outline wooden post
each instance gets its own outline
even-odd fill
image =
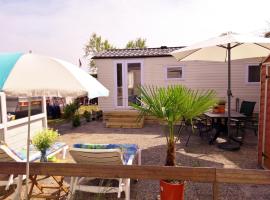
[[[47,127],[47,116],[46,101],[46,97],[44,96],[42,96],[42,112],[44,115],[44,117],[42,121],[43,127],[44,128],[46,129]]]
[[[213,200],[218,200],[218,183],[215,181],[214,180],[212,188],[213,192]]]
[[[264,105],[260,109],[261,111],[259,112],[263,112],[263,120],[259,119],[259,125],[262,120],[263,126],[262,135],[261,152],[258,152],[262,155],[265,155],[265,138],[266,134],[267,120],[268,102],[268,86],[269,66],[270,65],[266,64],[265,67],[266,72],[264,81],[264,87],[265,89],[264,94],[262,94],[260,95],[264,95]],[[261,163],[262,167],[265,167],[264,162],[265,162],[265,158],[266,157],[262,156]],[[258,138],[258,143],[260,143],[259,139]],[[261,92],[262,93],[262,90]],[[260,137],[260,134],[259,135]]]
[[[5,93],[1,92],[0,91],[1,106],[0,104],[1,108],[1,113],[2,123],[4,127],[3,130],[3,140],[5,141],[6,136],[7,132],[7,110],[6,101],[6,97]]]
[[[213,195],[212,193],[213,200],[218,200],[218,190],[217,175],[217,171],[215,168],[215,176],[214,180],[212,184],[212,189]]]

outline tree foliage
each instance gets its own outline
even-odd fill
[[[263,36],[267,38],[270,38],[270,21],[265,22],[267,23],[267,26],[264,32],[263,31]]]
[[[148,47],[146,45],[146,39],[140,38],[135,39],[137,40],[131,40],[126,44],[126,48],[144,48]]]
[[[174,85],[176,86],[163,87],[145,86],[138,88],[141,95],[139,99],[140,104],[133,104],[132,107],[139,111],[141,117],[147,115],[154,116],[167,124],[169,129],[168,134],[166,134],[167,144],[167,152],[166,165],[171,166],[175,165],[175,144],[179,139],[179,134],[177,137],[174,133],[174,127],[177,123],[182,122],[188,122],[192,124],[193,119],[198,116],[204,113],[216,103],[216,94],[214,90],[210,90],[204,91],[193,90],[181,85]]]
[[[112,49],[116,48],[111,44],[110,44],[108,40],[103,40],[101,36],[100,36],[95,33],[93,33],[90,38],[88,42],[85,46],[84,50],[85,52],[85,56],[92,56],[99,52],[106,50]]]
[[[107,39],[103,40],[101,36],[100,36],[95,33],[93,33],[84,48],[85,57],[91,57],[95,55],[97,53],[102,51],[111,49],[115,49],[115,48],[112,44],[111,45]],[[89,63],[92,68],[93,66],[94,68],[95,64],[92,59],[89,59],[90,63]]]
[[[95,61],[90,58],[98,53],[106,50],[115,49],[116,47],[110,43],[107,39],[103,39],[100,35],[98,35],[95,33],[93,33],[90,37],[89,41],[87,43],[84,48],[84,56],[89,58],[89,66],[92,67],[96,67]],[[138,38],[134,40],[130,40],[126,45],[126,48],[146,48],[146,39],[140,38]]]

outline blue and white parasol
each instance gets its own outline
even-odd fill
[[[0,91],[5,92],[7,95],[12,96],[28,97],[30,102],[32,97],[37,96],[64,97],[75,97],[87,95],[89,98],[93,98],[103,96],[108,96],[109,92],[105,87],[94,78],[78,67],[62,60],[50,57],[33,54],[11,53],[6,53],[4,54],[0,54]],[[30,133],[31,102],[28,104],[28,122],[27,145],[27,154],[26,177],[26,199],[28,199],[27,190],[28,192],[29,166],[29,155]]]

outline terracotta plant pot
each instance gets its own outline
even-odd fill
[[[160,200],[184,200],[184,183],[172,184],[174,183],[169,183],[163,180],[160,180]]]
[[[225,113],[225,105],[219,105],[219,107],[218,110],[219,108],[219,113]]]

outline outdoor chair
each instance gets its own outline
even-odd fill
[[[78,148],[72,148],[69,152],[76,163],[84,164],[99,165],[132,165],[134,158],[134,154],[127,157],[123,156],[123,152],[120,148],[106,149],[99,149],[101,148],[96,149]],[[107,185],[103,186],[100,183],[97,187],[96,185],[82,184],[83,180],[93,180],[99,177],[87,178],[89,177],[71,177],[71,185],[70,189],[71,193],[68,199],[72,199],[74,194],[76,190],[87,192],[96,193],[117,193],[119,199],[123,190],[125,193],[125,199],[128,200],[130,199],[130,178],[109,179],[106,180],[116,180],[119,182],[118,186]],[[100,182],[102,182],[106,179],[104,179]]]
[[[213,128],[212,125],[213,127],[212,122],[213,121],[208,118],[204,116],[202,116],[194,118],[193,122],[194,126],[194,128],[198,129],[199,133],[199,136],[203,138],[206,137],[207,137],[207,140],[209,136],[208,135],[209,131]]]
[[[233,137],[232,139],[237,142],[241,144],[243,144],[245,136],[246,130],[247,129],[249,128],[253,130],[255,135],[257,135],[257,129],[258,123],[256,118],[257,117],[253,115],[254,107],[255,109],[256,102],[244,101],[241,103],[240,112],[240,113],[245,115],[245,117],[241,119],[238,119],[232,118],[230,122],[230,126],[235,127],[236,131],[236,133]],[[242,134],[240,136],[239,134],[241,130]]]
[[[204,116],[201,116],[194,118],[192,122],[193,130],[198,131],[201,138],[207,137],[208,139],[208,134],[211,129],[212,129],[212,124],[210,120]],[[187,147],[190,140],[190,138],[193,132],[192,130],[188,130],[187,127],[191,126],[191,123],[186,121],[182,121],[179,127],[178,131],[178,135],[180,134],[180,130],[184,127],[181,126],[185,126],[185,127],[189,134],[185,144]]]
[[[20,151],[17,151],[10,148],[7,144],[2,141],[0,141],[0,162],[26,162],[26,148],[24,148]],[[15,196],[20,195],[19,194],[21,190],[22,180],[25,179],[25,175],[20,175],[16,177],[14,174],[10,174],[7,180],[0,180],[0,186],[5,186],[5,190],[9,190],[9,188],[13,183],[17,184],[16,192]],[[67,148],[68,150],[68,145],[64,144],[66,143],[57,142],[48,150],[47,151],[46,156],[49,157],[55,155],[60,152],[62,151],[62,155],[63,159],[65,159]],[[40,159],[40,152],[32,147],[31,145],[30,150],[30,162],[37,161]]]

